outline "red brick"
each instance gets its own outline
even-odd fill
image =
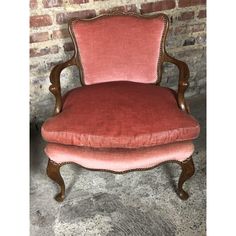
[[[70,3],[73,4],[80,4],[87,3],[90,1],[88,0],[70,0]]]
[[[52,20],[50,16],[48,15],[34,15],[36,16],[31,16],[30,19],[30,27],[39,27],[52,25]]]
[[[31,34],[30,39],[30,43],[33,43],[47,41],[49,39],[48,36],[48,32],[40,32],[42,33],[37,33]]]
[[[175,28],[175,35],[182,34],[188,33],[187,32],[187,25],[183,26],[179,26]]]
[[[80,11],[65,13],[58,13],[56,16],[56,20],[58,24],[63,24],[67,23],[69,19],[76,17],[80,18],[81,19],[87,18],[91,18],[95,16],[96,16],[96,14],[95,10],[82,10],[84,11]]]
[[[202,5],[206,4],[206,0],[179,0],[179,7],[188,7],[198,5]]]
[[[178,18],[179,21],[183,21],[193,19],[194,17],[194,12],[192,11],[190,12],[185,12],[181,13],[181,14]]]
[[[66,38],[70,37],[70,35],[68,29],[63,29],[59,30],[53,31],[52,38],[55,39]]]
[[[192,33],[193,32],[197,32],[204,31],[205,27],[205,23],[201,23],[203,24],[196,24],[192,26],[189,26],[189,27]]]
[[[179,26],[175,28],[175,35],[184,34],[192,33],[193,32],[197,32],[204,31],[205,27],[205,23],[201,23],[199,24],[189,25]]]
[[[59,7],[62,5],[63,1],[61,0],[43,0],[43,4],[44,8]]]
[[[141,13],[147,13],[159,11],[171,9],[175,8],[175,1],[171,0],[165,0],[167,1],[162,1],[147,3],[143,3],[141,6]]]
[[[198,16],[198,18],[206,18],[206,10],[200,10]]]
[[[64,51],[73,51],[74,49],[74,44],[72,42],[68,42],[64,44],[63,47],[64,47]]]
[[[114,13],[129,12],[137,12],[137,9],[135,4],[131,4],[133,5],[121,6],[115,7],[108,9],[103,9],[99,11],[99,14],[109,14]]]
[[[36,57],[43,56],[49,54],[55,54],[59,52],[59,49],[57,45],[54,45],[54,46],[42,48],[42,49],[35,48],[31,48],[30,51],[30,57]]]
[[[38,5],[37,2],[37,0],[30,0],[30,8],[32,9],[36,9]]]

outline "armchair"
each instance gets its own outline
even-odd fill
[[[60,193],[54,198],[58,201],[63,201],[65,197],[65,185],[60,173],[60,167],[68,163],[75,163],[86,169],[123,173],[136,170],[147,170],[168,162],[178,163],[182,169],[178,184],[177,194],[182,200],[186,200],[189,196],[183,189],[183,183],[194,174],[194,164],[192,158],[194,150],[193,140],[198,137],[200,130],[199,124],[190,114],[184,96],[186,90],[188,86],[189,70],[186,64],[168,55],[165,49],[165,42],[168,29],[168,17],[163,14],[148,16],[133,14],[110,14],[84,20],[72,19],[69,23],[69,31],[74,44],[74,55],[69,61],[55,66],[50,75],[51,84],[49,89],[55,97],[56,102],[53,117],[47,119],[44,123],[41,130],[43,138],[48,142],[45,151],[49,159],[46,174],[60,186]],[[63,69],[76,64],[79,70],[82,86],[71,90],[62,97],[60,83],[60,74]],[[160,86],[162,71],[162,66],[164,62],[174,63],[179,68],[179,80],[177,92],[165,87]]]

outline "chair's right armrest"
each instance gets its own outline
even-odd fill
[[[63,63],[56,65],[52,70],[50,74],[50,80],[51,84],[49,88],[50,92],[55,96],[55,104],[54,115],[55,115],[61,112],[62,106],[61,85],[60,87],[60,75],[62,70],[67,67],[74,65],[76,65],[76,61],[74,57],[73,58]]]
[[[164,62],[169,62],[174,64],[178,67],[179,71],[179,78],[177,95],[177,99],[179,107],[184,111],[186,111],[188,114],[189,112],[189,108],[185,100],[184,94],[189,85],[188,79],[190,74],[189,69],[186,63],[170,56],[167,52],[165,52],[164,57]]]

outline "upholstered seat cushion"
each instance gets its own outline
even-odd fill
[[[110,82],[91,85],[74,89],[68,92],[64,97],[64,102],[62,112],[55,116],[48,119],[42,126],[42,135],[45,140],[49,142],[69,145],[82,146],[101,148],[135,148],[153,146],[182,141],[195,139],[199,133],[199,124],[192,116],[179,109],[176,100],[174,91],[167,88],[157,86],[153,84],[146,84],[124,81]]]
[[[168,161],[183,161],[192,155],[194,148],[194,144],[190,141],[185,141],[172,144],[168,144],[159,146],[142,148],[136,149],[118,149],[116,148],[104,149],[71,146],[65,145],[48,143],[45,149],[47,156],[52,160],[57,163],[70,162],[76,163],[86,168],[92,169],[103,170],[108,170],[118,172],[137,169],[141,169],[150,168],[156,166],[161,163]]]

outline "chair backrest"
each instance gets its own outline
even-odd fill
[[[87,85],[98,83],[114,81],[130,81],[144,83],[153,83],[157,82],[160,76],[159,72],[161,57],[163,53],[163,48],[168,26],[168,19],[166,15],[162,14],[151,16],[129,15],[107,15],[85,20],[75,19],[71,20],[69,27],[72,38],[75,45],[75,55],[81,69],[82,82]]]

